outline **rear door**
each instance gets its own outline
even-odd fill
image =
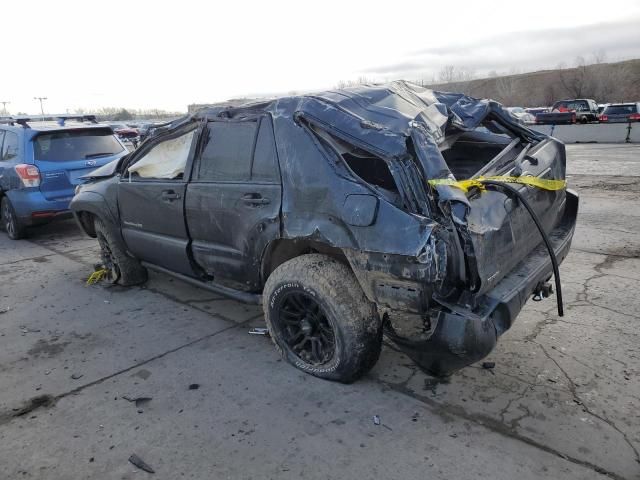
[[[39,169],[41,173],[41,182],[40,189],[45,198],[49,200],[69,200],[73,197],[75,186],[81,183],[80,177],[105,164],[126,154],[126,149],[113,134],[110,128],[97,128],[77,128],[42,132],[33,138],[32,142],[34,163]]]
[[[260,289],[260,266],[262,254],[268,242],[280,236],[281,181],[271,119],[265,115],[241,121],[224,120],[209,122],[207,126],[207,138],[194,165],[191,180],[187,188],[185,207],[187,223],[192,242],[191,247],[193,258],[215,281],[242,290],[251,291]]]
[[[120,216],[122,234],[128,249],[139,259],[158,265],[178,273],[193,275],[187,252],[188,238],[184,216],[184,201],[186,189],[186,182],[184,172],[188,170],[197,136],[197,129],[188,128],[164,136],[141,148],[132,159],[118,186],[118,205]]]

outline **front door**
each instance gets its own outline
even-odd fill
[[[191,249],[194,259],[215,281],[240,290],[253,291],[260,289],[260,274],[261,256],[267,244],[280,235],[281,182],[271,120],[268,114],[245,120],[218,120],[209,122],[205,133],[208,137],[194,163],[191,180],[187,187],[185,209],[188,229],[192,240]]]
[[[159,139],[151,145],[142,147],[119,182],[118,199],[122,232],[127,248],[138,258],[178,273],[193,275],[187,252],[188,238],[184,215],[184,202],[186,190],[185,170],[191,156],[198,131],[192,128],[187,131],[181,130]]]

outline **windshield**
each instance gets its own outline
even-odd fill
[[[637,113],[636,104],[628,104],[626,105],[611,105],[607,107],[604,112],[606,114],[630,114]]]
[[[114,136],[111,129],[88,129],[84,130],[67,130],[41,134],[37,136],[34,142],[34,160],[49,161],[63,161],[104,157],[122,153],[124,149]]]

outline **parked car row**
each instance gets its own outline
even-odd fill
[[[538,107],[532,108],[510,107],[506,108],[522,123],[529,124],[576,124],[599,123],[627,123],[640,121],[640,103],[636,102],[604,104],[597,104],[593,99],[571,99],[558,101],[552,107]]]

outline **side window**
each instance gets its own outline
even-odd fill
[[[0,161],[2,161],[3,142],[5,134],[5,132],[4,130],[0,130]]]
[[[257,128],[257,121],[248,121],[246,122],[210,122],[208,126],[208,138],[207,143],[201,154],[194,173],[194,181],[249,181],[250,175],[252,158]]]
[[[269,182],[271,181],[279,183],[279,172],[275,144],[271,122],[269,117],[263,117],[260,122],[259,132],[257,138],[251,175],[251,180],[258,182]]]
[[[142,178],[171,179],[182,178],[189,155],[196,130],[192,130],[176,138],[166,140],[154,146],[145,154],[127,169],[130,174],[136,174]]]
[[[10,160],[18,156],[19,140],[18,135],[12,132],[6,131],[1,153],[0,160],[5,161]]]

